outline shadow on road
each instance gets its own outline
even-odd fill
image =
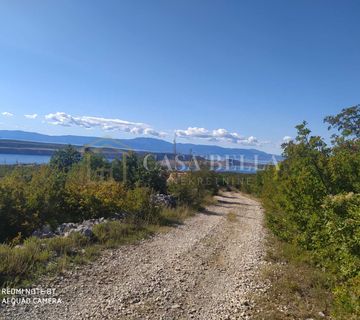
[[[256,205],[250,204],[239,202],[230,201],[222,200],[217,200],[218,203],[230,205],[236,205],[251,206],[258,206]]]
[[[202,213],[206,215],[212,215],[221,216],[222,214],[216,212],[208,209],[204,209],[200,211]]]

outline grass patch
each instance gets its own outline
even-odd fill
[[[258,314],[255,314],[254,319],[272,320],[275,319],[330,319],[331,308],[333,297],[331,290],[334,280],[332,276],[316,268],[310,264],[310,257],[308,253],[300,250],[293,245],[279,241],[273,236],[269,236],[268,241],[268,251],[266,259],[268,262],[262,271],[263,280],[271,284],[269,290],[264,294],[254,296],[253,299],[260,310]]]
[[[232,223],[236,222],[238,220],[237,217],[236,213],[232,211],[229,211],[226,216],[227,220]]]
[[[180,207],[172,208],[164,208],[162,211],[160,215],[160,224],[166,226],[180,224],[186,219],[190,217],[195,215],[195,210],[189,207],[185,206],[178,206]]]
[[[218,202],[218,201],[213,195],[209,194],[205,195],[203,200],[202,203],[202,207],[204,207],[212,205],[216,205]]]
[[[0,246],[0,278],[1,284],[17,283],[24,279],[28,278],[28,274],[35,276],[45,270],[45,263],[50,260],[52,254],[44,244],[38,238],[28,238],[22,247],[13,247],[4,244]]]
[[[42,242],[48,248],[50,252],[54,252],[56,256],[69,255],[74,254],[76,249],[82,245],[76,241],[75,237],[75,233],[74,233],[67,237],[55,237]],[[78,234],[78,237],[84,237],[84,247],[86,244],[86,237],[85,237],[80,234]]]
[[[121,222],[117,221],[112,221],[108,222],[94,226],[93,231],[97,239],[100,243],[104,245],[108,248],[113,248],[118,246],[124,244],[132,243],[144,238],[154,232],[151,229],[146,227],[139,227],[135,225]]]
[[[66,269],[75,264],[84,264],[94,259],[100,250],[99,246],[91,244],[86,237],[78,233],[73,233],[67,237],[56,237],[49,239],[40,239],[33,237],[26,239],[22,246],[15,247],[4,244],[0,245],[0,282],[2,286],[28,286],[40,276],[44,274],[51,275],[64,272]]]

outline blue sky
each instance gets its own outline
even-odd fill
[[[25,130],[51,134],[71,134],[122,137],[149,136],[171,140],[177,130],[178,140],[238,147],[255,147],[264,151],[280,152],[280,144],[284,136],[295,136],[294,126],[306,118],[315,134],[327,135],[326,128],[322,122],[324,116],[337,113],[341,108],[359,103],[360,43],[360,1],[303,0],[299,1],[218,0],[110,1],[35,1],[1,0],[0,5],[0,128]],[[35,115],[27,118],[23,115]]]

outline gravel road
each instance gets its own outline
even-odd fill
[[[228,192],[216,197],[219,203],[208,207],[206,211],[186,220],[184,224],[135,245],[128,245],[112,250],[106,250],[98,260],[91,264],[68,272],[63,276],[42,284],[42,288],[56,288],[55,294],[51,297],[62,299],[62,304],[38,304],[20,305],[0,309],[3,319],[59,320],[66,319],[239,319],[250,319],[257,308],[249,298],[253,293],[260,293],[265,290],[265,285],[257,278],[257,270],[263,262],[265,231],[263,227],[263,211],[258,202],[238,193]]]

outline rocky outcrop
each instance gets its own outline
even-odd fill
[[[40,238],[51,238],[57,236],[67,236],[73,232],[78,232],[82,234],[91,239],[94,237],[92,230],[95,225],[109,221],[120,220],[124,219],[126,217],[126,213],[115,213],[109,218],[104,218],[104,217],[93,219],[85,220],[79,223],[72,222],[64,223],[60,224],[56,229],[57,230],[52,230],[49,225],[45,225],[38,229],[33,232],[32,236]],[[172,208],[176,206],[176,200],[173,196],[164,194],[155,194],[151,196],[151,201],[155,206],[160,207],[168,207]]]
[[[176,207],[176,200],[174,196],[163,194],[155,194],[151,196],[151,201],[155,206],[162,207],[168,207],[172,208]]]
[[[93,227],[98,224],[107,222],[108,221],[122,220],[126,217],[126,213],[115,213],[111,218],[107,218],[101,217],[101,218],[85,220],[80,223],[75,223],[71,222],[67,223],[63,223],[58,226],[54,232],[49,225],[45,225],[41,228],[33,232],[32,236],[40,238],[51,238],[57,236],[67,236],[74,232],[79,232],[91,240],[94,236],[93,231]]]

